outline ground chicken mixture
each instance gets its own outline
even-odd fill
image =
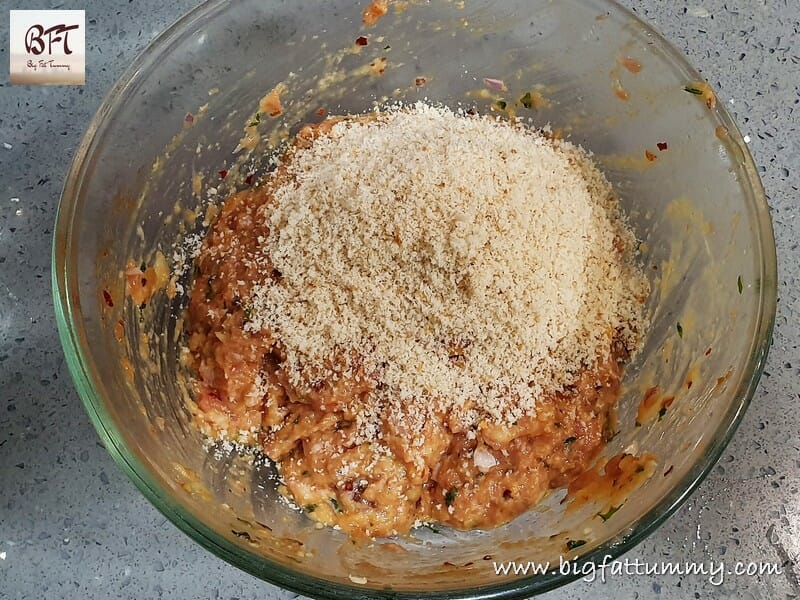
[[[302,129],[262,184],[234,195],[224,203],[197,256],[186,328],[190,363],[196,374],[196,417],[206,435],[257,447],[277,465],[288,499],[314,519],[358,537],[398,536],[423,523],[438,522],[464,530],[502,525],[537,504],[550,490],[567,485],[587,469],[604,444],[619,391],[621,368],[640,343],[649,284],[635,264],[635,239],[623,220],[610,186],[583,150],[517,123],[417,103],[354,117],[333,117]]]

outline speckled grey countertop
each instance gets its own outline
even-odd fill
[[[99,441],[72,386],[56,333],[50,292],[50,245],[59,194],[72,154],[101,99],[125,66],[153,37],[192,6],[195,0],[23,1],[13,8],[85,8],[87,23],[87,85],[83,87],[11,87],[8,83],[8,14],[0,14],[0,490],[0,598],[289,598],[296,597],[235,569],[194,544],[150,505],[113,463]],[[779,300],[774,342],[763,378],[741,426],[718,465],[692,498],[652,536],[622,557],[652,564],[662,561],[779,562],[784,573],[770,576],[726,576],[722,585],[712,585],[706,576],[609,576],[606,582],[577,582],[547,595],[550,599],[594,596],[600,598],[704,598],[708,597],[783,598],[800,596],[800,353],[799,285],[800,268],[798,194],[800,102],[800,7],[797,0],[699,1],[623,0],[687,54],[720,93],[748,138],[772,207],[779,261]]]

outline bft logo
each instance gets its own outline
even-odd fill
[[[85,81],[85,11],[44,10],[11,10],[10,15],[10,79],[12,84],[54,84],[83,85]]]
[[[45,47],[49,55],[53,55],[53,43],[61,43],[62,50],[65,55],[69,55],[73,53],[68,44],[68,37],[69,31],[79,29],[79,25],[71,25],[59,24],[45,30],[42,26],[37,24],[30,27],[27,32],[25,38],[25,43],[27,52],[35,55],[40,55],[45,52]],[[45,46],[45,37],[47,42]]]

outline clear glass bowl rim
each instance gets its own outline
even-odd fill
[[[70,371],[80,397],[99,436],[115,461],[151,503],[182,531],[205,548],[235,566],[264,580],[296,592],[317,597],[340,599],[356,597],[393,598],[468,598],[477,599],[522,598],[548,591],[577,579],[584,563],[601,563],[606,555],[615,559],[635,546],[673,514],[710,472],[735,432],[754,394],[765,363],[774,325],[777,299],[777,262],[773,229],[765,194],[753,160],[734,121],[723,105],[717,107],[717,115],[729,132],[730,141],[741,149],[744,159],[739,171],[759,239],[758,252],[761,282],[755,334],[750,341],[745,371],[749,376],[742,378],[732,403],[712,439],[707,451],[660,502],[636,521],[621,541],[606,542],[576,560],[571,574],[552,573],[509,580],[495,585],[439,591],[402,591],[374,589],[311,577],[248,551],[210,528],[172,499],[126,445],[105,407],[103,398],[92,381],[88,367],[88,349],[79,334],[81,325],[73,298],[77,297],[77,279],[70,269],[68,248],[76,217],[77,199],[81,197],[84,175],[116,114],[138,82],[147,76],[151,66],[189,35],[230,7],[230,0],[208,0],[183,16],[151,42],[125,71],[106,96],[90,123],[72,161],[62,192],[56,219],[52,252],[52,286],[58,332]],[[590,0],[599,10],[636,20],[689,81],[703,79],[678,50],[650,25],[614,0]]]

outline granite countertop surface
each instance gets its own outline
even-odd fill
[[[285,599],[297,597],[235,569],[191,541],[144,499],[104,450],[72,385],[56,332],[50,288],[50,245],[59,195],[71,157],[102,98],[133,57],[159,32],[197,3],[191,0],[27,1],[3,8],[86,9],[87,27],[87,81],[84,87],[10,86],[8,82],[8,14],[0,16],[0,598],[234,598]],[[578,581],[544,596],[548,598],[800,598],[800,349],[798,175],[800,171],[800,4],[795,0],[696,0],[692,1],[624,0],[626,4],[667,36],[712,83],[746,135],[772,209],[779,263],[777,322],[766,369],[741,426],[716,467],[689,500],[651,536],[622,557],[652,564],[663,561],[779,563],[782,574],[765,576],[726,576],[720,586],[705,576],[610,575],[605,581]]]

